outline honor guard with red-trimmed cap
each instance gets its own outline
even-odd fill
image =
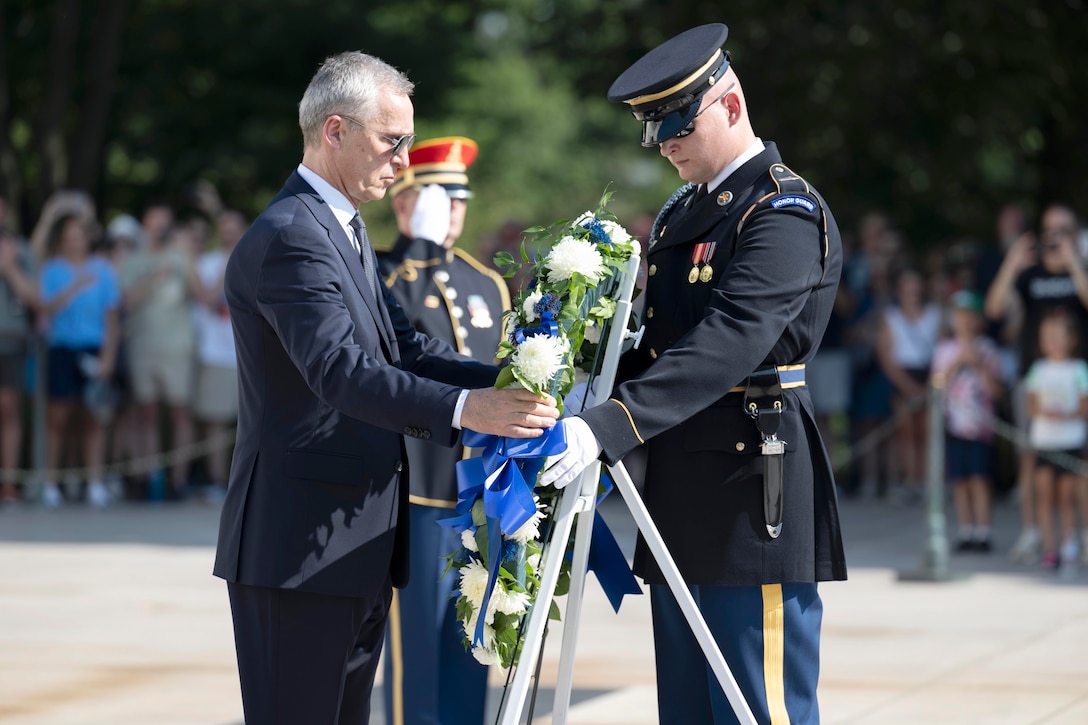
[[[463,457],[463,448],[443,448],[417,439],[407,439],[410,477],[411,580],[407,587],[394,592],[386,648],[384,690],[388,725],[414,725],[426,723],[481,725],[484,718],[488,671],[464,649],[463,636],[455,614],[456,573],[444,575],[444,556],[460,548],[460,537],[436,522],[451,515],[458,496],[454,464]],[[459,352],[492,363],[503,331],[503,314],[511,303],[503,277],[454,245],[462,233],[468,199],[472,197],[467,171],[478,155],[477,143],[465,137],[445,137],[418,142],[410,152],[410,167],[400,170],[389,191],[400,234],[390,252],[378,254],[386,285],[391,289],[416,329],[455,347]]]
[[[827,203],[810,184],[784,164],[775,145],[755,136],[741,83],[726,49],[727,26],[710,24],[687,30],[647,53],[617,78],[607,93],[610,101],[625,104],[642,126],[641,144],[658,149],[686,183],[667,201],[655,221],[646,254],[645,331],[639,348],[626,353],[612,398],[560,423],[570,443],[567,454],[550,460],[541,480],[563,485],[595,457],[612,464],[637,446],[646,446],[645,501],[662,536],[709,625],[758,723],[818,723],[816,695],[822,606],[816,582],[847,578],[833,473],[815,422],[804,369],[816,352],[832,310],[842,265],[841,238]],[[650,586],[654,626],[660,723],[733,723],[737,719],[653,558],[640,538],[633,568]]]

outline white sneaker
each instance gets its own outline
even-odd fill
[[[108,507],[111,502],[111,496],[105,485],[99,480],[95,479],[88,483],[87,494],[87,499],[91,506],[99,509]]]
[[[1009,550],[1009,557],[1013,562],[1026,564],[1034,562],[1038,557],[1041,543],[1038,529],[1033,526],[1022,531],[1013,547]]]
[[[59,488],[55,482],[43,482],[41,490],[41,502],[48,508],[59,508],[63,502],[63,497]]]

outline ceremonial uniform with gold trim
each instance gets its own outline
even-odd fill
[[[488,670],[465,650],[461,628],[455,614],[457,573],[445,573],[446,556],[461,547],[458,534],[436,522],[453,515],[457,499],[456,464],[465,454],[461,445],[450,449],[415,440],[405,440],[410,467],[411,582],[395,592],[390,611],[383,689],[388,725],[481,725],[485,717]],[[492,363],[504,330],[502,317],[510,305],[508,289],[502,276],[456,246],[448,248],[431,240],[400,234],[390,251],[379,254],[379,265],[386,283],[418,331],[451,344],[459,353]],[[391,197],[435,183],[443,187],[454,204],[471,196],[466,170],[476,157],[476,143],[464,137],[448,137],[421,142],[410,151],[411,166],[401,172],[390,190]]]
[[[754,137],[740,91],[727,98],[740,83],[722,46],[728,29],[714,23],[686,31],[654,49],[620,76],[609,91],[609,100],[626,103],[643,126],[642,144],[685,158],[694,149],[722,149],[713,187],[685,185],[662,207],[648,244],[643,338],[640,347],[625,354],[612,398],[580,414],[597,440],[603,460],[612,464],[639,445],[646,444],[645,503],[758,723],[818,723],[817,687],[822,604],[815,583],[847,578],[832,469],[818,432],[803,369],[816,353],[832,310],[842,266],[841,239],[825,199],[783,163],[776,147]],[[654,627],[659,719],[663,725],[737,723],[733,708],[712,673],[657,564],[640,535],[633,568],[650,585]],[[733,146],[713,145],[705,133],[725,134]],[[758,425],[747,404],[770,411]],[[694,146],[683,146],[682,138],[702,132]],[[717,114],[710,123],[698,117],[705,111]]]

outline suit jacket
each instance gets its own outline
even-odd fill
[[[446,344],[417,333],[393,296],[378,283],[381,300],[371,293],[360,258],[331,209],[296,171],[240,241],[228,261],[224,284],[237,346],[240,402],[236,445],[221,519],[214,574],[235,583],[348,596],[372,594],[390,578],[396,587],[407,583],[407,474],[402,436],[407,435],[451,446],[459,439],[451,421],[460,389],[493,385],[497,369],[459,355]]]
[[[786,441],[783,530],[776,540],[766,533],[763,509],[763,468],[759,430],[743,409],[743,394],[729,392],[759,368],[805,363],[813,358],[829,319],[841,270],[841,242],[833,217],[819,194],[782,164],[772,143],[697,202],[692,188],[672,200],[657,221],[647,254],[648,271],[642,343],[622,359],[621,380],[611,399],[581,414],[602,444],[604,458],[611,463],[647,440],[646,504],[688,584],[751,585],[845,579],[845,566],[832,471],[816,427],[808,387],[786,389],[779,439]],[[635,571],[652,584],[665,581],[641,539],[636,549]]]
[[[504,331],[503,314],[511,305],[505,279],[459,248],[447,250],[426,239],[412,239],[401,234],[390,251],[377,254],[384,281],[394,294],[416,329],[431,337],[447,342],[459,352],[482,362],[493,362]],[[452,508],[457,501],[456,464],[465,455],[463,446],[441,447],[422,440],[408,438],[405,442],[412,472],[410,482],[410,500],[413,504]]]

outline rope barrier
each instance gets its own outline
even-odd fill
[[[123,461],[106,464],[97,468],[85,467],[75,467],[56,469],[17,468],[3,471],[3,480],[13,483],[36,484],[45,481],[84,480],[93,473],[122,476],[147,474],[159,469],[165,469],[203,457],[215,451],[234,446],[235,431],[230,429],[196,442],[154,455],[138,457]]]

